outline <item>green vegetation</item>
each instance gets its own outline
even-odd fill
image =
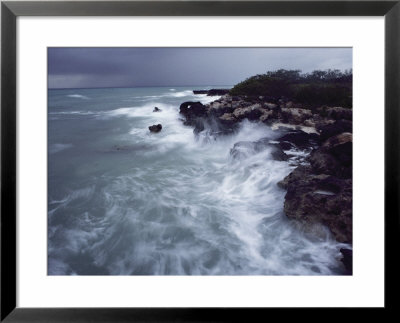
[[[286,70],[280,69],[280,70],[269,72],[251,77],[236,85],[231,89],[230,94],[236,96],[263,96],[268,98],[277,99],[283,98],[314,107],[322,105],[347,107],[352,108],[352,70],[342,72],[339,70],[329,70],[323,71],[317,70],[307,74],[302,74],[300,70]]]

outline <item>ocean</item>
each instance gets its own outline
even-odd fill
[[[48,275],[342,275],[344,270],[339,249],[347,245],[336,242],[326,228],[317,226],[311,234],[288,220],[283,211],[285,191],[276,185],[296,167],[289,161],[278,161],[273,159],[268,149],[250,154],[244,158],[233,158],[230,152],[236,142],[253,141],[263,138],[276,139],[280,134],[265,125],[243,121],[235,134],[215,137],[206,130],[195,136],[192,127],[184,125],[179,114],[179,105],[186,101],[210,102],[219,98],[193,94],[193,89],[209,89],[214,87],[163,87],[48,90]],[[162,132],[150,133],[148,127],[154,124],[162,124]],[[161,112],[152,112],[156,106]]]

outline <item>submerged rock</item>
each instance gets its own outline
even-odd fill
[[[279,146],[275,145],[274,144],[271,154],[273,159],[279,161],[286,161],[290,158],[289,157]]]
[[[150,131],[151,132],[152,132],[156,133],[161,131],[162,129],[162,125],[160,124],[156,125],[153,125],[148,127]]]
[[[236,130],[238,125],[235,123],[223,122],[221,119],[213,117],[203,118],[205,117],[197,117],[188,120],[184,122],[185,125],[189,125],[195,128],[193,131],[197,136],[200,132],[204,132],[211,136],[224,135],[232,134]]]
[[[264,138],[266,139],[261,139],[253,142],[249,141],[243,141],[235,143],[233,147],[230,151],[230,155],[235,159],[243,159],[260,152],[266,149],[270,149],[271,153],[272,159],[280,161],[288,160],[288,157],[282,150],[279,146],[275,144],[271,144],[269,138]]]

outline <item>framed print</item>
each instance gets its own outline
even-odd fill
[[[90,321],[231,321],[272,310],[310,308],[371,308],[390,310],[396,305],[390,291],[397,282],[393,261],[398,231],[398,202],[399,16],[399,1],[142,1],[44,2],[3,1],[2,6],[1,195],[1,320],[6,322],[29,321],[79,322]]]

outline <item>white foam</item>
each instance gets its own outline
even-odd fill
[[[67,97],[76,98],[85,99],[89,99],[89,97],[83,95],[77,94],[70,94],[66,96],[69,96]]]
[[[182,91],[173,93],[168,93],[164,95],[168,96],[175,97],[179,98],[177,97],[193,96],[193,91],[189,90],[184,90],[186,91]]]
[[[97,115],[101,113],[102,112],[85,111],[60,111],[58,112],[49,112],[49,115],[92,115],[96,114]]]
[[[335,195],[335,193],[330,191],[322,190],[318,190],[314,191],[315,194],[328,195]]]
[[[274,130],[276,130],[280,128],[280,127],[285,128],[287,128],[295,130],[301,130],[305,132],[310,134],[311,133],[319,134],[319,132],[314,128],[316,127],[310,127],[299,125],[295,125],[283,123],[275,123],[270,127]]]

